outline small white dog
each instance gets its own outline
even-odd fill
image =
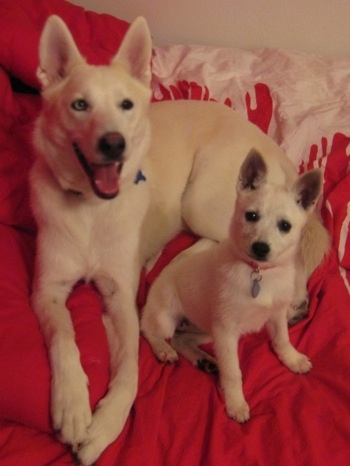
[[[237,196],[228,239],[221,241],[218,245],[196,244],[192,251],[185,252],[166,267],[152,287],[142,316],[141,329],[158,359],[163,362],[173,362],[178,359],[177,352],[164,340],[172,337],[184,318],[212,336],[228,415],[240,423],[249,420],[249,407],[243,395],[241,372],[239,366],[237,347],[240,336],[246,333],[259,331],[266,324],[275,351],[280,360],[294,373],[306,373],[313,367],[308,357],[296,350],[289,341],[287,322],[287,313],[295,287],[297,258],[302,230],[321,190],[322,175],[320,170],[312,170],[299,177],[290,190],[283,186],[270,183],[266,180],[267,167],[261,155],[253,149],[243,163],[237,187]],[[198,337],[179,334],[172,339],[173,347],[199,367],[216,360],[194,345]]]

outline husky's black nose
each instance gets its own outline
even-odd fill
[[[124,151],[126,146],[126,143],[124,138],[120,133],[116,132],[107,133],[101,137],[98,143],[98,150],[104,157],[106,161],[112,162],[116,162],[121,160]]]
[[[251,249],[255,259],[260,260],[266,260],[267,256],[270,252],[270,248],[268,244],[263,242],[256,242],[252,244]]]

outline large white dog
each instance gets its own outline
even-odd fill
[[[81,56],[68,29],[60,19],[54,16],[47,20],[40,42],[40,63],[38,74],[43,90],[43,107],[36,126],[35,139],[38,155],[31,174],[32,202],[38,226],[37,260],[32,301],[48,347],[52,372],[51,411],[54,427],[60,431],[63,441],[71,445],[85,465],[93,463],[108,444],[120,434],[136,395],[137,386],[139,327],[135,298],[141,264],[185,226],[205,237],[217,240],[226,237],[235,199],[235,187],[240,165],[252,146],[263,155],[268,167],[269,182],[288,187],[295,181],[297,175],[291,163],[273,141],[236,113],[220,104],[195,102],[169,102],[150,105],[150,65],[152,48],[150,34],[145,20],[139,18],[132,24],[117,54],[109,66],[90,66]],[[94,281],[104,300],[104,319],[109,340],[111,357],[111,378],[108,392],[92,415],[90,408],[87,377],[82,368],[66,301],[75,283],[80,279]],[[301,281],[295,293],[295,304],[304,301],[307,276],[321,261],[327,249],[328,240],[326,232],[316,218],[312,218],[305,228],[300,254]]]

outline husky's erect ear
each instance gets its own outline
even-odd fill
[[[113,60],[122,63],[129,71],[131,75],[147,86],[150,86],[151,74],[152,40],[146,20],[142,17],[137,17],[130,26],[116,55]]]
[[[41,35],[39,47],[39,67],[37,71],[37,76],[44,89],[51,84],[59,81],[66,77],[73,65],[85,61],[81,55],[67,26],[58,16],[54,15],[48,18]]]
[[[258,188],[264,180],[266,176],[267,168],[262,156],[257,150],[253,148],[248,154],[241,167],[240,171],[238,187],[240,189],[247,189],[254,190]]]
[[[323,177],[321,169],[314,169],[305,173],[298,178],[294,185],[294,191],[295,189],[297,203],[304,209],[307,210],[315,205],[320,194],[321,193]]]

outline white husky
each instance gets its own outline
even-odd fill
[[[266,181],[267,168],[260,154],[252,150],[243,164],[237,187],[237,198],[228,238],[213,246],[199,244],[190,251],[185,251],[164,269],[151,288],[141,321],[141,329],[159,360],[163,362],[174,362],[178,357],[176,351],[164,340],[173,337],[176,328],[186,319],[207,333],[213,338],[221,385],[225,397],[227,414],[239,422],[246,422],[249,418],[249,407],[243,395],[242,380],[237,351],[239,337],[248,332],[258,331],[266,323],[275,350],[280,360],[292,371],[298,373],[308,372],[312,366],[308,358],[296,350],[289,341],[287,322],[287,313],[295,290],[297,257],[302,230],[321,190],[322,178],[320,170],[313,170],[300,177],[290,189]],[[213,366],[215,360],[197,347],[198,333],[191,336],[189,332],[184,338],[180,333],[173,341],[173,346],[198,367]],[[199,341],[204,341],[201,335]]]
[[[152,49],[150,34],[145,19],[138,18],[130,28],[116,56],[108,66],[90,66],[81,56],[69,31],[61,20],[55,16],[48,19],[40,40],[38,77],[43,87],[43,107],[36,126],[35,139],[38,155],[31,174],[32,202],[38,226],[37,257],[32,301],[48,347],[52,373],[51,414],[55,428],[60,430],[63,441],[71,444],[84,464],[92,464],[108,444],[120,434],[136,395],[137,386],[139,327],[135,298],[141,264],[185,226],[205,237],[218,241],[226,235],[232,211],[232,202],[235,195],[234,182],[243,159],[252,145],[264,155],[272,178],[279,184],[289,186],[297,176],[292,165],[273,141],[244,119],[223,105],[200,102],[169,102],[150,105],[150,64]],[[95,282],[104,300],[104,316],[109,340],[111,357],[111,377],[109,390],[93,414],[90,409],[87,378],[81,365],[70,315],[65,303],[76,281],[82,279]],[[317,219],[313,218],[306,226],[301,249],[300,266],[305,276],[295,295],[295,302],[304,301],[307,275],[320,263],[327,248],[327,234]]]

